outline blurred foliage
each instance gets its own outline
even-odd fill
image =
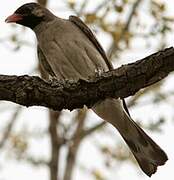
[[[168,15],[168,2],[160,0],[144,1],[146,0],[105,0],[93,2],[89,0],[62,0],[64,3],[64,10],[76,14],[81,17],[88,26],[100,37],[101,43],[103,38],[107,38],[107,45],[103,44],[111,61],[114,63],[120,63],[121,60],[125,58],[125,54],[130,54],[132,60],[133,58],[131,52],[136,50],[134,45],[138,42],[137,53],[140,48],[151,51],[156,51],[167,46],[168,42],[168,37],[173,31],[172,26],[174,19],[174,17]],[[81,141],[90,135],[95,140],[95,133],[110,139],[117,139],[116,135],[111,132],[111,128],[105,125],[106,123],[97,124],[91,123],[90,128],[87,121],[86,123],[87,110],[77,111],[73,117],[71,116],[67,117],[67,112],[63,113],[67,118],[63,118],[61,114],[56,124],[58,131],[59,138],[61,141],[60,148],[66,147],[70,155],[64,158],[67,163],[73,163],[73,167],[64,167],[67,174],[70,170],[66,168],[73,168],[78,165],[75,163],[78,155],[78,150],[81,144]],[[123,164],[129,160],[132,164],[136,164],[134,159],[123,143],[116,141],[113,146],[100,144],[101,139],[94,142],[94,145],[102,155],[103,161],[107,171],[112,171],[112,169],[118,162]],[[167,80],[158,83],[137,93],[135,96],[128,99],[128,106],[136,111],[136,108],[150,104],[159,105],[166,102],[169,96],[172,97],[174,92],[166,93],[162,88],[165,84]],[[13,132],[13,128],[11,128],[8,138],[8,142],[10,149],[16,156],[16,158],[26,160],[35,165],[42,164],[50,166],[48,162],[43,159],[36,160],[31,156],[26,153],[30,143],[26,134]],[[13,31],[14,33],[5,38],[0,38],[0,43],[5,44],[8,40],[13,46],[12,50],[19,51],[21,46],[34,46],[20,35],[25,33],[25,29],[22,28],[18,31]],[[162,130],[162,126],[166,121],[162,111],[159,118],[154,121],[150,118],[147,125],[138,120],[139,124],[150,131],[161,132]],[[106,180],[105,172],[96,167],[95,169],[90,170],[91,176],[96,180]],[[75,155],[73,162],[71,157],[72,153]],[[42,1],[43,4],[48,4],[47,1]],[[2,133],[6,133],[6,128],[4,128]],[[59,8],[59,2],[55,5]],[[142,101],[143,97],[149,97]],[[0,148],[7,148],[6,145]],[[11,27],[16,29],[16,25]],[[33,138],[38,138],[33,134]],[[49,131],[45,132],[49,135]]]

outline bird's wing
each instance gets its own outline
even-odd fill
[[[83,21],[79,18],[76,16],[71,16],[70,15],[69,20],[72,22],[85,34],[94,45],[96,48],[98,50],[105,61],[105,62],[107,65],[109,69],[109,70],[113,69],[113,67],[109,60],[108,59],[105,53],[105,52],[98,41],[95,36],[85,23],[83,23]]]
[[[41,66],[41,73],[43,77],[47,74],[48,74],[53,77],[57,77],[56,76],[49,64],[40,47],[39,46],[38,44],[37,46],[37,53],[39,61],[39,63]],[[45,78],[48,79],[48,77]]]
[[[70,15],[69,20],[72,22],[85,34],[94,45],[96,48],[98,50],[105,61],[105,62],[107,65],[109,69],[109,70],[113,69],[113,67],[109,60],[108,59],[105,52],[102,47],[98,41],[95,36],[85,23],[83,23],[83,21],[79,18],[76,16],[71,16]],[[126,105],[126,103],[124,99],[122,99],[123,103],[123,106],[125,110],[128,114],[130,117],[130,114]]]

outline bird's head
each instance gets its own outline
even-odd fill
[[[37,3],[27,3],[18,8],[13,14],[6,18],[5,22],[10,23],[16,23],[30,28],[33,29],[39,24],[43,21],[47,21],[51,20],[54,16],[51,12]]]

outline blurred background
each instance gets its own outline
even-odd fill
[[[150,178],[143,174],[121,137],[115,129],[95,115],[92,111],[85,108],[81,110],[55,112],[43,107],[32,107],[26,108],[13,103],[1,101],[0,104],[0,180],[19,179],[17,180],[30,179],[35,180],[39,179],[46,180],[120,180],[130,179],[135,180],[141,179],[146,180]],[[133,62],[161,49],[172,46],[174,41],[173,30],[174,32],[174,2],[171,0],[64,0],[38,0],[38,2],[47,7],[55,14],[60,17],[65,18],[72,14],[80,17],[93,30],[115,68],[123,64]],[[173,177],[174,157],[174,145],[173,141],[174,133],[174,89],[173,85],[174,79],[174,75],[172,72],[168,77],[156,84],[140,91],[134,96],[126,99],[132,118],[141,125],[150,136],[166,151],[169,159],[165,166],[159,167],[156,174],[152,176],[151,180],[161,180]],[[13,75],[21,75],[25,74],[41,76],[40,75],[36,51],[36,41],[34,33],[30,30],[18,25],[4,23],[5,18],[14,12],[21,5],[31,1],[25,0],[2,0],[0,8],[0,74]]]

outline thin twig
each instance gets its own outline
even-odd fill
[[[17,117],[21,111],[22,107],[20,106],[18,106],[13,114],[11,120],[10,118],[9,123],[6,128],[4,133],[3,134],[3,135],[0,142],[0,148],[2,148],[7,140],[11,132],[15,122],[16,122],[17,118]]]
[[[116,43],[113,39],[113,42],[109,48],[107,55],[109,58],[109,59],[113,58],[115,53],[116,53],[118,49],[118,45],[120,41],[121,40],[123,39],[126,32],[128,31],[133,18],[138,6],[142,0],[138,0],[133,4],[132,9],[129,15],[128,16],[127,22],[125,24],[124,28],[122,30],[121,35],[120,33],[119,38]]]

